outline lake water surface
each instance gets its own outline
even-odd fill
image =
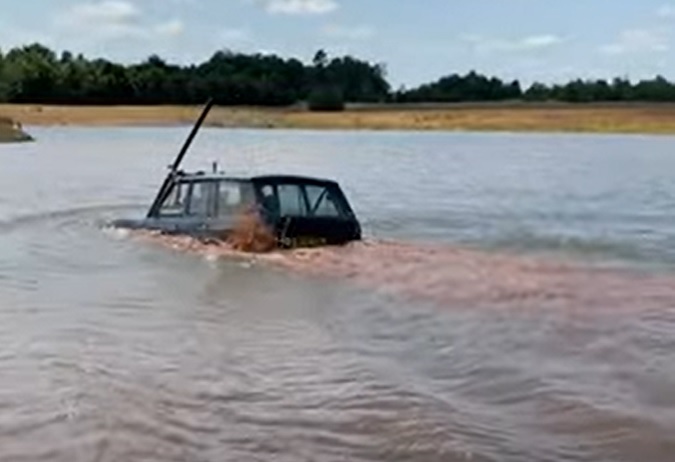
[[[185,169],[208,169],[213,159],[232,174],[287,172],[331,177],[340,181],[364,226],[367,242],[349,248],[263,257],[254,261],[220,257],[213,249],[185,250],[184,246],[132,237],[103,226],[108,219],[144,213],[189,128],[29,128],[37,143],[0,146],[0,461],[223,461],[272,460],[437,461],[671,461],[675,452],[675,137],[627,136],[268,131],[203,129],[185,161]]]

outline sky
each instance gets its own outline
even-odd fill
[[[386,66],[388,79],[394,88],[415,86],[452,73],[465,73],[472,70],[510,80],[519,79],[525,86],[535,82],[565,82],[574,78],[603,78],[626,77],[634,80],[662,75],[669,79],[675,78],[675,60],[672,53],[675,42],[675,4],[656,0],[568,0],[558,2],[539,0],[113,0],[2,0],[6,3],[0,21],[0,48],[4,50],[37,41],[58,52],[65,50],[124,63],[139,62],[154,53],[175,64],[200,63],[219,50],[272,53],[309,62],[318,49],[324,49],[331,56],[347,54]]]

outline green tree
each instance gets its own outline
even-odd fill
[[[451,73],[431,82],[408,89],[402,87],[392,92],[384,64],[365,61],[352,56],[329,57],[325,50],[318,50],[307,65],[296,58],[287,59],[274,55],[236,53],[229,50],[218,50],[204,62],[181,66],[169,63],[157,55],[152,55],[142,62],[124,65],[100,58],[88,59],[65,50],[58,54],[37,43],[0,52],[0,102],[83,104],[198,104],[213,96],[220,105],[249,105],[282,106],[305,101],[315,110],[340,110],[349,102],[444,102],[525,100],[530,101],[554,100],[581,103],[604,101],[675,101],[675,86],[662,75],[634,83],[625,78],[609,80],[576,80],[550,85],[535,82],[524,92],[517,80],[507,82],[495,76],[487,76],[473,70],[463,75]]]
[[[0,102],[8,102],[10,90],[9,85],[9,79],[6,73],[6,67],[4,55],[1,49],[0,52]]]

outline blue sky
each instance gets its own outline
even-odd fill
[[[675,3],[651,0],[569,0],[562,2],[538,0],[332,0],[22,0],[14,3],[7,0],[0,21],[0,47],[5,50],[13,46],[38,41],[58,51],[66,49],[92,57],[103,56],[121,62],[139,61],[154,53],[174,62],[187,63],[203,61],[217,50],[226,48],[247,52],[272,52],[309,61],[317,49],[324,48],[331,55],[349,53],[361,58],[385,63],[391,84],[412,86],[455,72],[463,73],[472,70],[509,79],[518,78],[526,85],[536,80],[545,82],[564,81],[577,77],[586,78],[623,76],[635,79],[661,74],[668,78],[675,77],[675,65],[671,48],[675,43]]]

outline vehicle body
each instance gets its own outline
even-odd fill
[[[116,227],[153,230],[168,234],[182,234],[200,238],[214,238],[225,239],[245,214],[255,213],[275,237],[279,247],[299,247],[321,245],[337,245],[361,239],[361,227],[348,201],[338,183],[331,180],[304,176],[286,175],[270,175],[250,177],[234,177],[219,173],[187,173],[178,172],[171,181],[162,199],[143,219],[119,219],[112,224]]]
[[[257,224],[262,224],[279,247],[289,247],[342,244],[361,239],[361,227],[349,203],[337,182],[330,180],[296,175],[270,175],[241,178],[228,176],[217,171],[215,163],[212,172],[186,173],[178,169],[191,143],[213,104],[214,99],[210,99],[178,154],[145,217],[140,219],[119,219],[111,224],[116,227],[152,230],[170,234],[182,234],[200,238],[227,239],[242,219],[252,215]]]

